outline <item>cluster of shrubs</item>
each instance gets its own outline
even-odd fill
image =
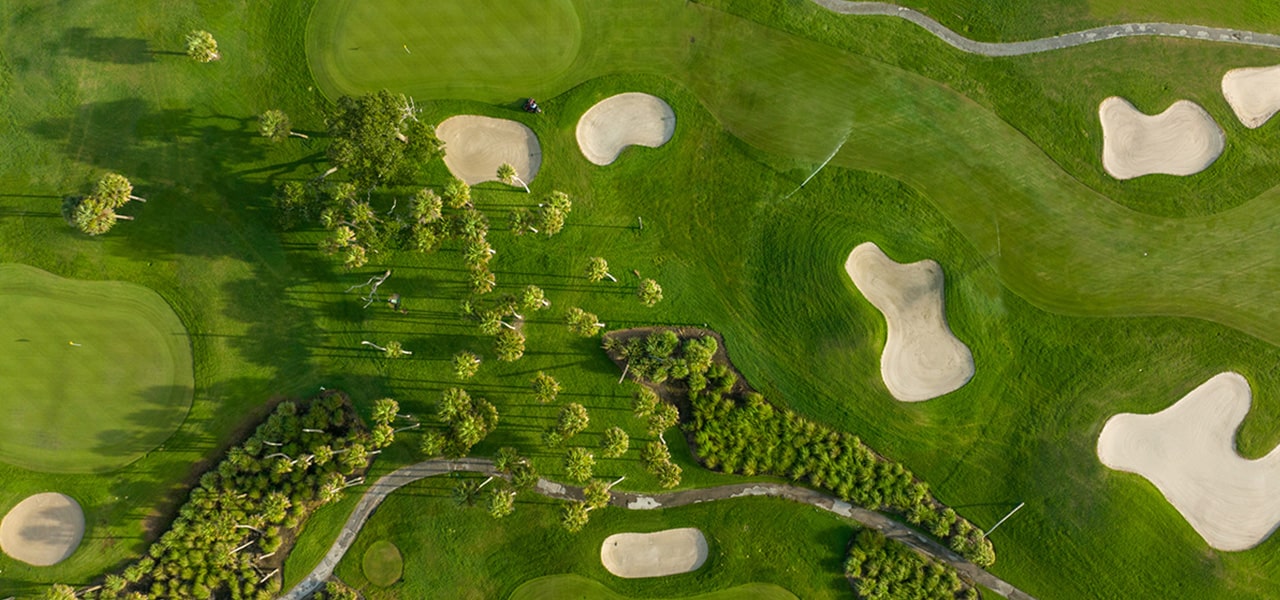
[[[282,540],[299,527],[312,510],[341,496],[343,489],[363,481],[357,475],[367,467],[371,454],[391,439],[386,435],[372,437],[343,394],[333,392],[307,403],[283,402],[245,443],[233,448],[215,469],[204,474],[166,533],[148,549],[147,555],[118,574],[109,575],[100,588],[79,594],[88,600],[127,600],[199,598],[266,599],[275,597],[280,585],[279,566],[283,561]],[[380,421],[377,428],[386,429],[389,425]]]
[[[836,431],[769,403],[763,396],[738,385],[737,376],[725,363],[712,362],[718,345],[713,337],[690,338],[682,341],[670,330],[607,344],[605,348],[624,360],[632,374],[655,383],[674,379],[687,386],[688,402],[685,429],[698,456],[708,468],[747,475],[776,475],[828,491],[845,500],[872,509],[896,513],[943,541],[953,550],[980,566],[990,566],[995,560],[993,547],[980,530],[932,497],[926,485],[902,465],[879,456],[852,434]]]
[[[951,567],[922,556],[902,544],[888,540],[878,532],[862,528],[854,535],[845,565],[845,572],[858,598],[865,600],[977,600],[979,595],[976,589],[964,583]]]

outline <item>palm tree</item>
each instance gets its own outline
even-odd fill
[[[133,220],[133,217],[118,214],[105,202],[91,196],[81,199],[69,216],[70,223],[83,233],[90,235],[100,235],[109,232],[118,220]]]
[[[567,313],[565,320],[572,332],[583,337],[590,337],[596,335],[605,324],[599,321],[597,316],[593,313],[587,312],[578,307],[571,307]]]
[[[201,30],[193,30],[186,36],[186,43],[187,55],[198,62],[205,63],[219,60],[221,57],[218,51],[217,43],[211,33]]]
[[[582,404],[576,403],[571,403],[562,407],[559,413],[555,429],[556,433],[560,435],[562,439],[567,439],[586,429],[589,424],[589,415],[587,410]]]
[[[578,532],[586,525],[589,519],[589,513],[591,509],[583,502],[571,502],[565,506],[561,519],[561,524],[570,532]]]
[[[536,400],[543,404],[553,402],[561,389],[560,383],[553,377],[543,372],[539,371],[532,380],[532,385]]]
[[[528,194],[530,191],[527,185],[519,176],[515,168],[509,163],[502,163],[497,169],[496,173],[499,180],[503,183],[509,185],[514,185],[518,182]]]
[[[442,218],[443,200],[433,189],[424,188],[415,193],[410,208],[412,218],[420,224],[434,223]]]
[[[544,310],[550,307],[551,303],[545,296],[545,292],[539,287],[535,285],[528,285],[522,291],[520,298],[519,305],[521,309],[526,311],[533,310]]]
[[[585,448],[579,447],[573,447],[568,450],[565,456],[564,463],[567,478],[572,481],[580,483],[588,481],[591,477],[595,462],[593,454]]]
[[[605,430],[602,441],[601,452],[604,457],[609,458],[617,458],[623,456],[627,451],[629,447],[629,437],[623,429],[617,426],[613,426]]]
[[[291,121],[287,114],[281,110],[275,109],[270,109],[258,116],[259,133],[273,142],[280,142],[292,136],[309,140],[309,136],[291,130]]]
[[[454,375],[459,379],[468,379],[472,377],[476,374],[481,363],[481,358],[473,352],[463,350],[453,356],[452,362]]]
[[[590,257],[588,266],[586,270],[586,275],[589,280],[593,282],[598,282],[606,278],[617,283],[617,279],[610,273],[607,261],[601,257]]]
[[[643,304],[648,307],[653,307],[663,299],[663,294],[661,286],[655,280],[646,278],[641,281],[637,290],[637,294]]]
[[[523,334],[518,331],[507,329],[499,332],[495,339],[495,351],[499,361],[508,362],[513,362],[519,359],[523,356],[525,349],[525,338]]]
[[[674,405],[664,402],[660,402],[648,417],[649,435],[656,435],[665,443],[663,433],[678,422],[679,418],[678,410]]]
[[[503,487],[494,489],[490,496],[488,508],[489,514],[495,518],[501,518],[510,515],[514,510],[514,500],[516,496],[516,490]]]
[[[443,193],[444,198],[450,208],[459,209],[470,205],[471,201],[470,186],[463,181],[455,178],[449,181],[444,188]]]
[[[399,358],[405,355],[412,355],[412,352],[403,349],[400,341],[388,341],[385,346],[381,346],[371,341],[363,340],[360,344],[370,346],[382,352],[386,358]]]
[[[147,202],[144,198],[133,195],[133,186],[127,178],[119,174],[111,172],[102,176],[97,183],[93,194],[112,208],[118,208],[125,205],[129,201]]]
[[[375,401],[372,413],[372,418],[375,423],[390,425],[397,417],[399,413],[399,405],[393,398],[383,398]]]

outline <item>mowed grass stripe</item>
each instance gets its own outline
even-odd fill
[[[578,600],[631,600],[631,596],[625,596],[614,592],[601,583],[574,574],[562,574],[543,577],[529,581],[514,591],[508,600],[541,600],[551,598],[572,598]],[[707,593],[678,597],[689,600],[795,600],[796,596],[783,588],[773,584],[753,583]]]
[[[584,27],[581,57],[564,77],[546,72],[539,90],[556,94],[589,79],[620,70],[663,73],[689,87],[730,132],[758,148],[784,156],[888,174],[923,191],[979,250],[990,257],[1006,285],[1041,308],[1074,315],[1165,315],[1198,317],[1227,325],[1280,344],[1280,307],[1270,294],[1280,276],[1280,248],[1255,243],[1280,226],[1280,210],[1271,191],[1235,209],[1208,217],[1173,219],[1144,215],[1122,207],[1071,178],[1030,140],[988,110],[933,81],[884,64],[697,5],[642,3],[664,18],[636,18],[636,0],[609,3],[576,2]],[[440,64],[433,72],[379,78],[370,62],[370,76],[357,81],[366,90],[389,86],[425,96],[491,101],[527,95],[529,86],[493,77],[475,80],[476,69],[458,64]],[[329,56],[312,54],[310,60],[316,74],[337,70]],[[505,14],[477,12],[472,29],[479,32]],[[323,19],[337,19],[323,14],[337,5],[320,4],[316,12]],[[352,93],[358,89],[329,87],[327,93]],[[537,45],[520,52],[539,52]]]
[[[100,472],[123,466],[165,441],[183,421],[190,406],[193,390],[192,360],[188,338],[177,316],[157,294],[139,286],[117,282],[74,281],[21,265],[0,265],[0,318],[5,334],[0,340],[0,379],[19,402],[7,403],[0,424],[0,460],[31,470],[66,473]]]

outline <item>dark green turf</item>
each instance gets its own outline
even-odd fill
[[[575,575],[567,574],[547,576],[532,580],[519,587],[510,595],[508,600],[541,600],[553,598],[588,600],[628,600],[629,597],[615,593],[601,583]],[[797,597],[785,589],[771,584],[746,584],[724,590],[680,597],[690,600],[793,600]]]
[[[0,341],[0,378],[7,390],[0,407],[0,461],[37,471],[65,473],[89,473],[106,471],[123,466],[163,443],[181,424],[190,408],[193,386],[190,341],[181,322],[161,297],[141,286],[117,282],[92,282],[66,279],[23,265],[0,264],[0,323],[4,323],[4,339]]]

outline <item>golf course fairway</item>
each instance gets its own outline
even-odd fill
[[[37,471],[67,473],[101,472],[123,466],[163,443],[184,420],[190,406],[193,389],[193,370],[189,339],[181,322],[161,297],[147,289],[130,283],[68,280],[31,267],[3,263],[0,267],[0,319],[4,333],[0,340],[0,380],[7,383],[6,395],[0,402],[0,461]]]
[[[576,575],[564,574],[541,577],[527,582],[513,592],[508,600],[539,600],[549,598],[571,598],[583,600],[631,600],[630,597],[615,593],[599,582]],[[680,600],[794,600],[796,596],[774,584],[751,583],[713,592],[684,597]]]
[[[583,40],[569,69],[548,69],[534,81],[485,70],[492,40],[513,29],[537,1],[469,3],[467,35],[458,36],[455,19],[408,18],[409,8],[378,10],[366,3],[318,1],[307,31],[308,58],[317,81],[330,97],[391,87],[420,97],[507,103],[524,96],[550,97],[597,77],[620,72],[668,76],[692,91],[729,132],[755,147],[777,155],[887,174],[924,193],[973,245],[986,255],[1008,287],[1042,309],[1072,315],[1109,316],[1165,315],[1202,318],[1235,328],[1275,344],[1280,342],[1280,303],[1273,302],[1273,282],[1280,278],[1280,249],[1251,243],[1280,228],[1280,190],[1273,189],[1236,208],[1210,216],[1174,219],[1137,213],[1090,189],[1068,174],[1029,139],[992,112],[941,84],[889,65],[767,27],[692,2],[627,0],[605,3],[574,1],[577,17],[558,16],[541,39]],[[415,39],[449,36],[468,47],[437,44],[406,54],[400,38],[384,33],[411,22]],[[560,43],[539,43],[512,52],[511,57],[545,53],[541,61],[555,63],[565,50]],[[358,37],[371,42],[357,47],[332,41]]]

